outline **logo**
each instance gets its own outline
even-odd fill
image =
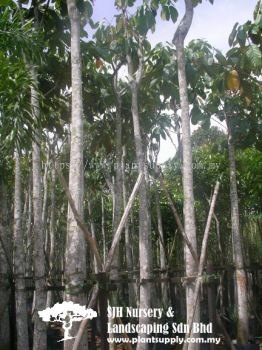
[[[78,304],[74,304],[72,301],[66,302],[61,303],[57,303],[52,307],[38,312],[39,317],[45,322],[62,322],[62,327],[64,331],[64,337],[61,341],[60,339],[59,342],[75,338],[70,336],[70,331],[74,322],[79,322],[86,319],[92,319],[97,317],[97,312],[90,308],[87,308]]]

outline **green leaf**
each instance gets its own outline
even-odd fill
[[[162,6],[161,14],[160,15],[163,20],[167,20],[167,22],[170,18],[170,14],[169,7],[164,5],[165,6]]]
[[[196,125],[197,124],[202,120],[203,120],[204,116],[204,115],[201,111],[199,107],[196,105],[194,105],[192,110],[191,111],[191,120],[192,124]]]
[[[228,40],[229,46],[232,46],[236,36],[237,33],[238,21],[234,26]]]
[[[136,0],[128,0],[128,6],[131,7],[133,6]]]
[[[258,46],[254,45],[250,45],[252,46],[249,46],[246,52],[246,55],[252,67],[254,67],[254,69],[260,68],[262,65],[262,55],[260,50]]]
[[[172,6],[170,6],[169,9],[171,18],[174,24],[175,23],[176,23],[178,16],[178,11]]]
[[[240,46],[244,46],[246,42],[247,35],[245,30],[243,26],[240,26],[237,32],[237,40]]]
[[[215,56],[220,64],[222,65],[226,65],[227,63],[226,59],[223,54],[222,54],[220,50],[216,50],[216,54]]]
[[[155,23],[156,23],[155,20],[155,16],[154,16],[152,11],[151,10],[147,10],[145,13],[145,17],[147,25],[147,28],[150,29],[153,27],[154,27]]]
[[[149,41],[148,40],[144,40],[143,43],[143,45],[146,51],[149,52],[150,52],[151,48],[151,45]]]
[[[146,34],[148,30],[146,18],[143,7],[141,7],[138,12],[138,16],[137,14],[136,19],[137,29],[141,35],[145,35]]]
[[[91,18],[91,17],[93,13],[93,7],[91,3],[89,2],[91,1],[87,1],[86,4],[86,8],[88,17]]]
[[[117,16],[116,23],[116,32],[118,33],[123,29],[124,25],[122,16]]]
[[[11,4],[13,2],[10,0],[0,0],[0,6],[7,6]]]
[[[206,130],[209,129],[211,124],[210,119],[206,114],[205,116],[205,120],[204,118],[201,122],[201,126]]]
[[[150,5],[152,9],[157,10],[159,5],[159,4],[158,0],[151,0],[151,4]]]

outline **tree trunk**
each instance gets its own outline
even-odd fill
[[[133,279],[134,277],[132,270],[133,272],[133,262],[132,245],[132,241],[130,238],[130,233],[129,220],[128,220],[125,226],[125,247],[126,259],[126,263],[128,274],[128,279]],[[123,192],[123,196],[124,208],[126,208],[127,200],[126,178],[125,177],[125,162],[126,150],[124,146],[123,148],[122,165],[122,170]],[[134,282],[129,282],[128,287],[129,302],[129,306],[133,306],[134,308],[137,304],[136,293],[136,286]]]
[[[45,165],[44,175],[43,178],[43,200],[42,217],[43,229],[43,233],[45,237],[45,252],[48,257],[48,253],[50,244],[49,238],[50,239],[48,232],[46,229],[47,225],[46,226],[47,216],[47,212],[48,192],[48,182],[50,163],[50,159],[49,161],[50,155],[50,150],[48,149],[47,157]]]
[[[122,106],[121,96],[118,90],[118,81],[117,72],[115,72],[113,82],[113,86],[115,95],[116,103],[116,127],[115,140],[116,146],[115,151],[116,155],[115,170],[115,180],[113,184],[113,199],[114,204],[113,209],[113,238],[119,225],[121,218],[121,211],[123,206],[122,187],[122,172],[121,168],[122,164],[122,127],[121,104]],[[113,280],[116,287],[112,294],[111,300],[112,306],[118,306],[119,294],[121,286],[118,281],[120,280],[119,273],[119,245],[118,245],[115,252],[111,266],[110,274],[110,278]],[[109,343],[111,344],[109,345],[111,350],[116,349],[116,344]],[[108,320],[112,323],[113,321],[112,319]],[[111,338],[114,334],[109,334]]]
[[[89,195],[90,199],[88,199],[88,211],[90,223],[91,234],[94,240],[96,240],[95,223],[93,217],[93,203],[91,197],[91,195]],[[94,255],[93,258],[93,264],[90,264],[94,266],[93,271],[95,274],[98,273],[98,269],[96,259]]]
[[[8,233],[7,228],[7,196],[5,184],[3,183],[1,178],[0,189],[0,195],[1,199],[0,206],[0,349],[2,345],[2,347],[7,350],[11,349],[10,324],[9,308],[10,298],[10,287],[9,276],[12,272],[12,260],[10,252],[8,245],[8,242],[11,242],[11,238]]]
[[[164,235],[162,219],[160,204],[160,199],[157,187],[156,190],[156,197],[155,195],[156,201],[157,221],[159,237],[159,250],[160,260],[161,278],[167,278],[167,274],[166,253],[164,245]],[[161,303],[163,307],[167,307],[168,305],[168,292],[167,294],[168,286],[166,280],[165,282],[161,282],[161,291],[162,303]]]
[[[118,228],[119,223],[121,219],[121,211],[123,202],[122,193],[122,172],[121,168],[122,162],[122,129],[121,106],[122,102],[121,97],[118,91],[118,83],[117,72],[114,77],[113,85],[115,94],[116,102],[116,132],[115,136],[116,148],[115,150],[116,154],[115,173],[115,180],[113,186],[113,196],[114,200],[113,217],[113,236]],[[110,277],[114,280],[119,279],[119,272],[118,274],[119,266],[119,245],[113,259],[111,266]]]
[[[29,350],[28,333],[27,308],[26,302],[25,277],[25,260],[24,247],[22,225],[22,217],[21,213],[22,209],[21,196],[21,179],[20,158],[18,152],[19,151],[15,151],[15,184],[14,207],[14,269],[16,294],[16,320],[17,342],[17,350]]]
[[[26,240],[25,238],[26,245],[25,243],[26,248],[25,255],[26,253],[25,261],[26,265],[25,266],[25,272],[27,277],[32,276],[33,270],[32,272],[33,260],[33,244],[32,239],[33,241],[32,232],[32,174],[30,170],[30,172],[28,182],[28,209],[26,221],[26,228],[25,226],[26,234]]]
[[[103,264],[105,264],[107,252],[106,243],[105,225],[105,206],[103,192],[101,195],[101,227],[102,231],[103,249]]]
[[[42,213],[42,200],[41,169],[40,140],[37,129],[33,144],[32,157],[33,196],[33,205],[34,227],[34,265],[35,287],[35,296],[34,319],[34,331],[33,350],[45,350],[47,346],[46,333],[46,323],[41,320],[38,314],[38,311],[44,310],[46,306],[46,276],[44,246],[45,240],[43,232]],[[31,104],[34,117],[37,119],[39,118],[39,101],[37,92],[34,87],[37,86],[37,76],[35,68],[31,65],[31,74],[34,84],[31,88]]]
[[[193,7],[192,0],[185,0],[186,10],[185,14],[176,31],[173,41],[176,47],[178,70],[179,92],[180,98],[182,131],[183,135],[182,140],[183,170],[182,168],[183,180],[184,208],[183,207],[184,219],[184,229],[193,247],[195,252],[197,252],[196,228],[194,206],[193,181],[192,150],[191,144],[190,123],[189,106],[185,65],[184,42],[186,36],[190,28],[193,17]],[[195,276],[198,270],[198,266],[187,246],[185,244],[184,252],[187,276]],[[193,313],[193,306],[195,283],[187,281],[186,289],[187,321],[188,323]],[[194,322],[199,322],[200,318],[200,305],[198,300],[195,313]],[[194,344],[189,344],[188,350],[199,350],[199,344]],[[195,339],[199,337],[199,334],[194,334]]]
[[[152,276],[152,258],[151,229],[150,206],[149,193],[146,180],[146,176],[144,176],[139,191],[139,250],[140,272],[140,285],[139,308],[151,308],[151,289],[152,287],[149,281]],[[134,135],[136,152],[136,158],[138,165],[139,172],[146,174],[145,164],[146,160],[146,151],[145,153],[141,133],[138,105],[138,94],[139,84],[142,78],[143,70],[143,60],[141,56],[137,76],[136,80],[133,75],[133,63],[130,55],[127,56],[129,75],[131,79],[130,83],[132,98],[132,106],[131,108],[133,120]],[[139,318],[139,324],[145,324],[150,323],[150,318],[144,317]],[[148,349],[148,344],[139,343],[136,350],[143,350]],[[148,334],[142,334],[145,338],[149,336]]]
[[[233,255],[235,266],[235,272],[237,296],[237,309],[238,319],[237,332],[238,342],[243,345],[248,343],[249,330],[248,319],[248,307],[247,278],[244,263],[244,256],[242,246],[242,239],[240,230],[239,213],[238,198],[236,174],[235,152],[234,147],[232,136],[232,132],[229,119],[227,116],[226,118],[228,133],[228,146],[229,158],[230,180],[230,190],[231,212],[231,223],[233,247]]]
[[[52,162],[51,165],[52,166],[51,171],[50,195],[50,202],[51,200],[50,209],[50,217],[49,234],[50,242],[49,261],[49,275],[51,279],[54,277],[55,259],[56,248],[55,231],[55,212],[56,206],[55,189],[56,177],[55,162]],[[53,293],[50,289],[47,293],[47,304],[46,302],[47,307],[51,307],[52,305],[52,297]]]
[[[72,92],[72,106],[71,129],[70,163],[69,176],[69,189],[78,212],[83,218],[83,197],[84,189],[83,166],[83,119],[82,84],[82,74],[80,44],[80,16],[77,7],[76,0],[67,0],[67,5],[71,26],[71,70]],[[86,304],[86,296],[84,290],[84,285],[86,277],[86,246],[83,234],[77,224],[70,206],[68,208],[67,231],[67,237],[65,259],[65,273],[66,287],[65,300],[84,305]],[[79,327],[79,323],[75,322],[74,323],[70,334],[74,337]],[[69,340],[64,343],[64,350],[71,350],[73,345],[73,341]],[[81,344],[80,349],[87,349],[87,337],[83,337]]]

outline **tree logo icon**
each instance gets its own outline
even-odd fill
[[[74,304],[72,301],[66,302],[61,303],[57,303],[52,307],[38,312],[40,318],[45,322],[62,322],[62,327],[64,330],[64,338],[59,341],[64,341],[75,338],[70,336],[70,331],[74,322],[78,321],[79,322],[85,319],[92,319],[97,317],[97,312],[90,308],[87,308],[78,304]]]

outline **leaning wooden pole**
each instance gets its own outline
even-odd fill
[[[130,196],[124,212],[123,214],[117,230],[116,230],[108,256],[104,267],[104,271],[107,272],[109,271],[115,252],[125,226],[132,207],[137,194],[139,190],[141,184],[143,180],[144,174],[140,173],[137,179],[136,183]],[[78,350],[81,340],[88,322],[88,320],[83,320],[80,326],[77,334],[75,340],[72,350]],[[95,305],[99,294],[99,290],[98,286],[95,286],[92,293],[88,306],[88,307],[93,308]]]
[[[191,337],[192,333],[192,329],[193,323],[198,301],[199,293],[201,285],[203,272],[205,264],[207,252],[208,241],[210,230],[212,219],[219,190],[220,183],[218,182],[217,181],[214,191],[210,206],[209,212],[206,225],[202,243],[200,259],[198,268],[198,272],[196,280],[195,288],[193,298],[193,311],[189,319],[189,331],[187,335],[186,333],[186,339]],[[183,348],[183,350],[187,350],[188,348],[188,344],[189,343],[185,342]]]

